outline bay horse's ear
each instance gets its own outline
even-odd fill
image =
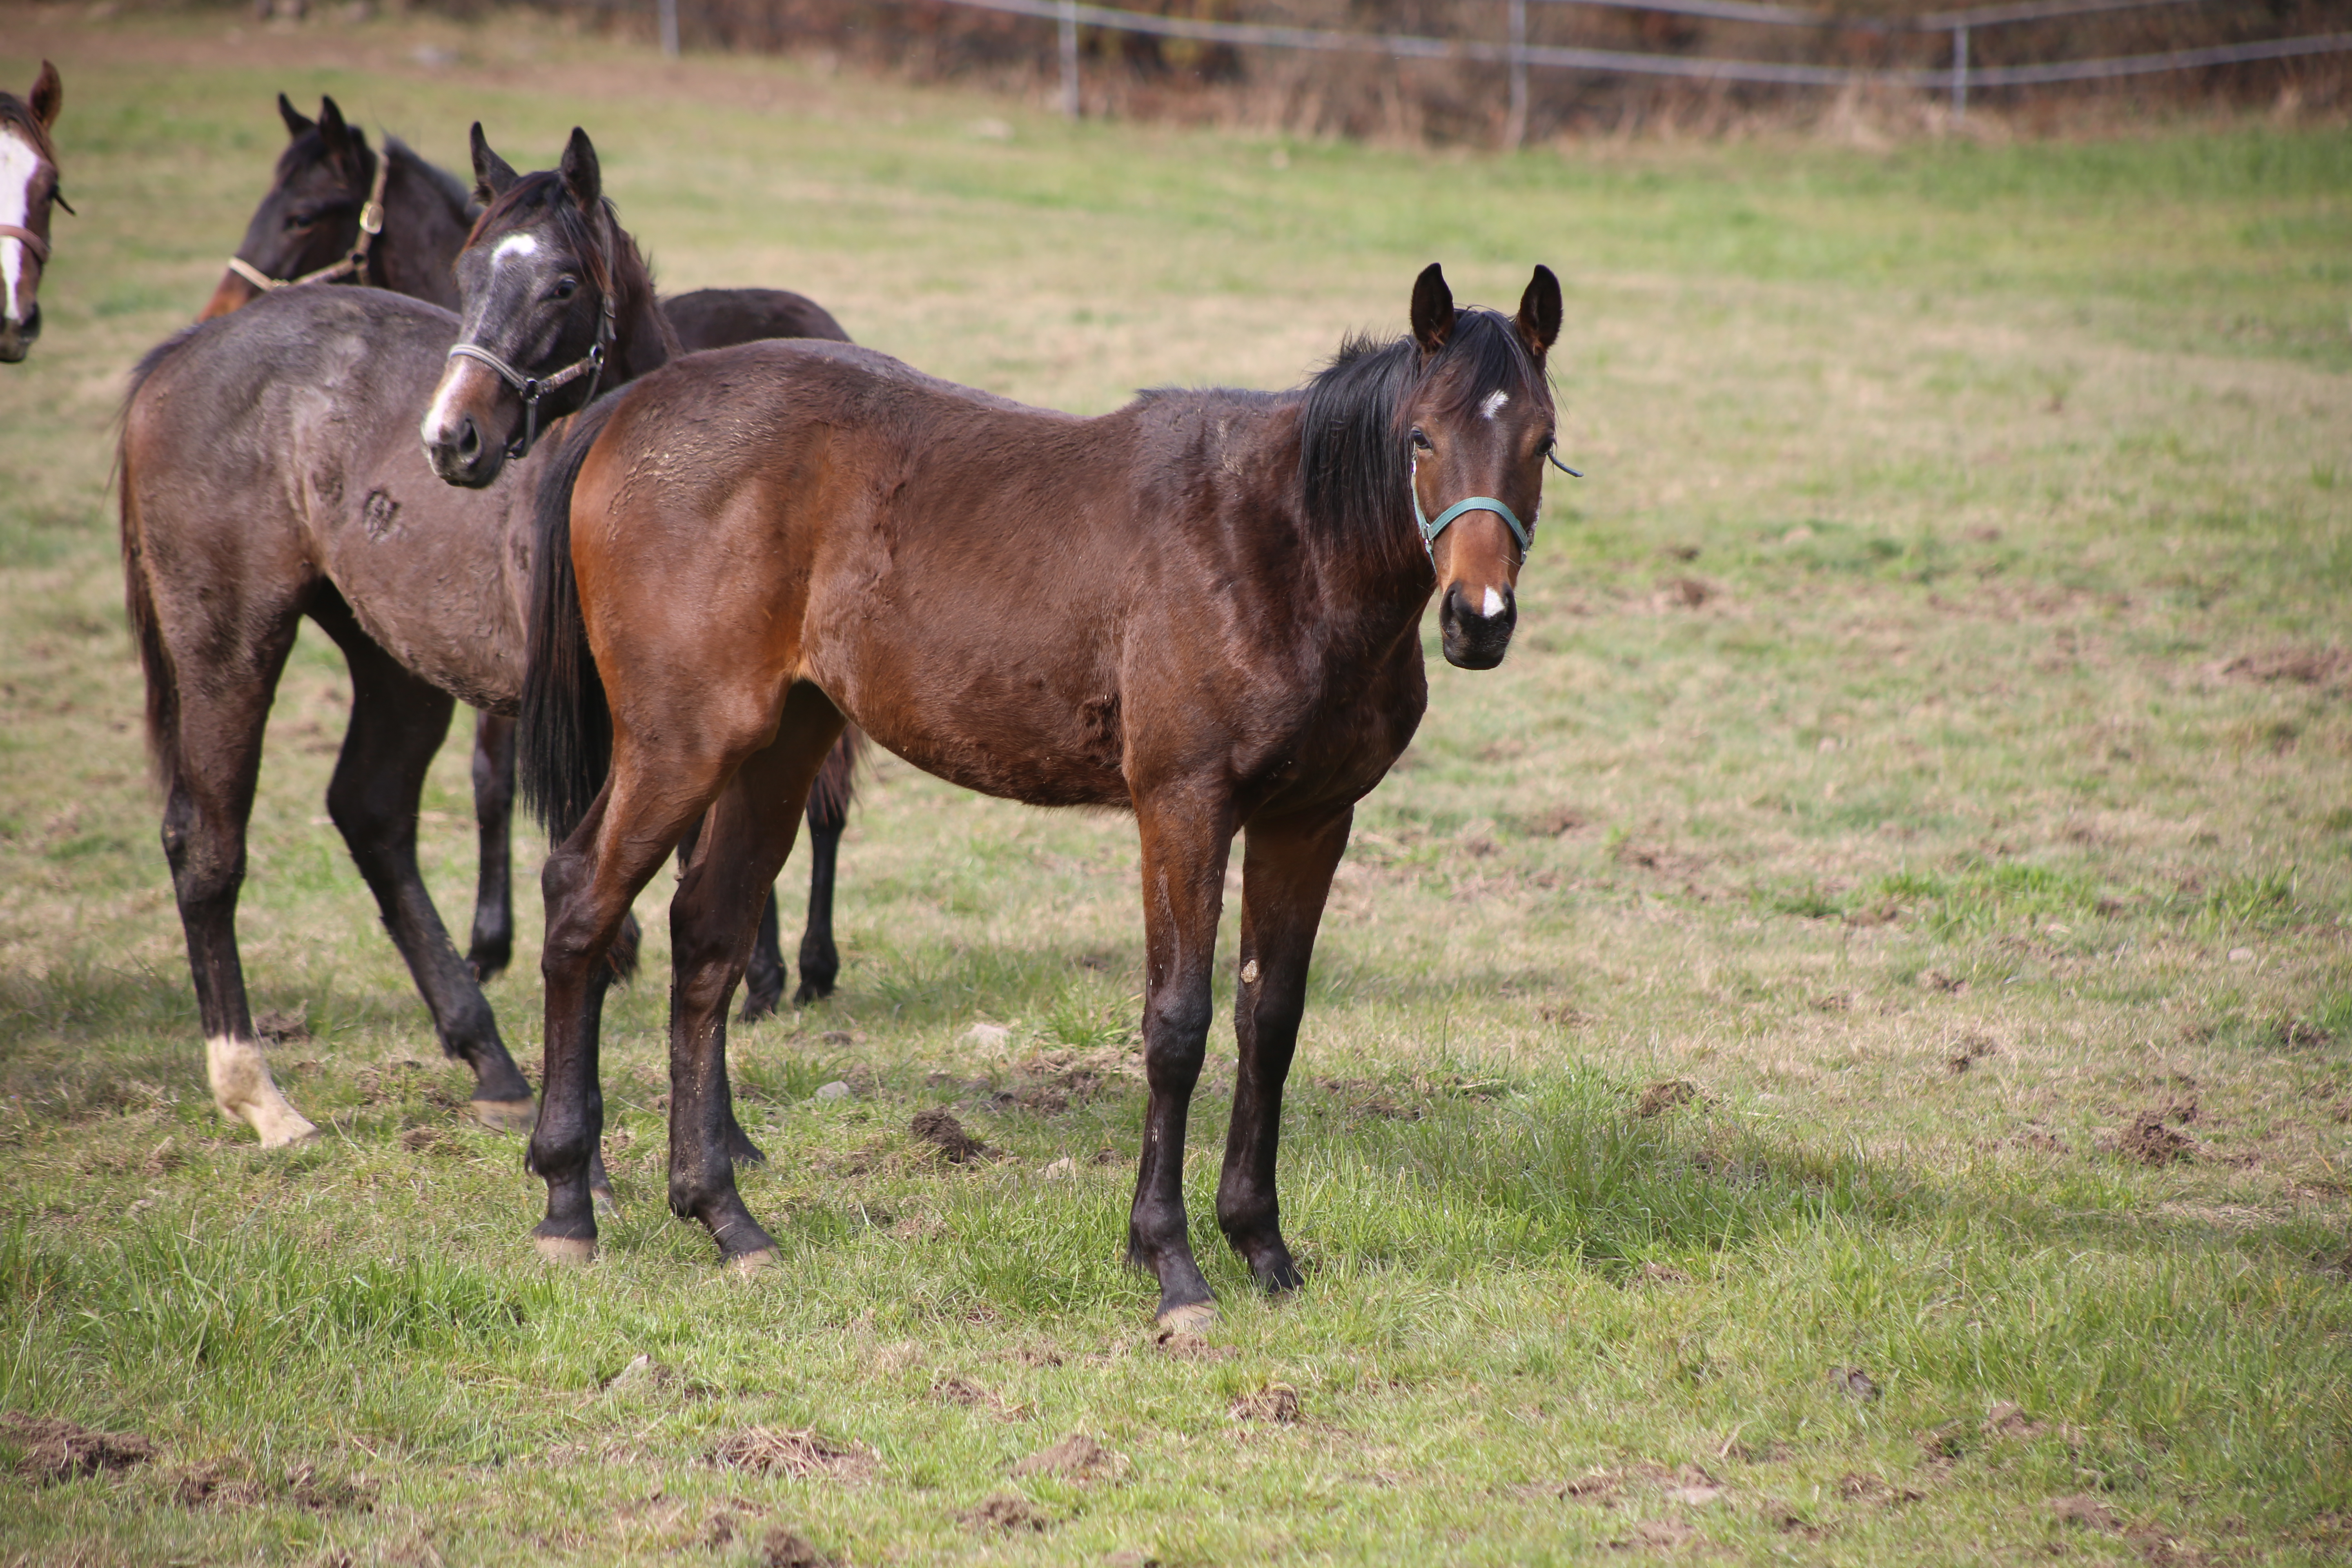
[[[316,122],[303,116],[282,91],[278,97],[278,105],[282,118],[287,126],[290,139],[298,139],[316,128]]]
[[[1516,319],[1517,329],[1536,358],[1541,361],[1558,338],[1563,319],[1562,295],[1558,279],[1549,268],[1538,264],[1524,294]]]
[[[1454,324],[1455,311],[1453,298],[1439,264],[1432,263],[1417,277],[1411,305],[1411,321],[1413,336],[1425,353],[1434,353],[1444,346]]]
[[[476,181],[474,199],[487,205],[516,184],[519,177],[515,171],[489,147],[479,121],[472,124],[469,137]]]
[[[559,166],[559,173],[566,187],[583,211],[593,210],[601,197],[601,172],[597,155],[584,130],[575,125]]]
[[[31,91],[27,105],[45,131],[54,125],[62,105],[62,88],[59,74],[53,64],[44,58],[41,71]]]

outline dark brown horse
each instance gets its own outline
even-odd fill
[[[1129,1255],[1157,1276],[1163,1322],[1198,1321],[1213,1300],[1192,1253],[1181,1188],[1187,1113],[1211,1020],[1212,965],[1231,838],[1244,834],[1236,1092],[1217,1205],[1219,1226],[1265,1289],[1299,1280],[1280,1229],[1275,1176],[1280,1102],[1303,1008],[1309,954],[1355,806],[1408,745],[1427,700],[1418,623],[1434,591],[1449,661],[1485,669],[1502,660],[1516,620],[1512,595],[1556,432],[1544,362],[1562,317],[1557,280],[1538,267],[1514,316],[1459,310],[1435,265],[1415,283],[1408,337],[1351,342],[1300,392],[1158,391],[1098,419],[1034,410],[927,377],[878,353],[838,344],[761,343],[689,357],[588,413],[546,479],[522,725],[522,786],[567,836],[548,861],[544,1100],[529,1157],[550,1188],[537,1246],[550,1258],[592,1258],[596,1232],[588,1175],[602,1126],[594,1078],[606,952],[635,894],[698,819],[701,837],[673,900],[669,1203],[707,1226],[730,1264],[756,1268],[774,1245],[740,1201],[729,1159],[725,1006],[744,964],[748,915],[791,846],[801,801],[845,718],[915,765],[971,789],[1037,805],[1123,806],[1138,817],[1148,967],[1143,1018],[1149,1092]]]
[[[280,93],[277,104],[290,138],[243,240],[199,320],[227,313],[268,292],[291,285],[337,282],[368,284],[455,310],[459,300],[453,265],[480,212],[467,186],[391,136],[379,155],[327,96],[315,121],[304,116]],[[510,856],[513,785],[513,720],[484,710],[477,716],[473,771],[479,856],[477,896],[467,957],[478,979],[488,980],[510,961],[513,931]],[[823,307],[797,293],[766,289],[702,289],[663,301],[663,310],[687,351],[776,337],[848,338]],[[856,737],[850,733],[811,802],[812,874],[809,918],[800,949],[799,1002],[831,994],[839,965],[831,927],[834,871],[853,785]],[[784,983],[775,900],[770,894],[747,973],[744,1018],[764,1016],[781,1003]]]
[[[27,100],[0,90],[0,363],[24,361],[43,326],[37,295],[50,250],[51,208],[72,210],[60,195],[57,151],[50,132],[62,105],[61,81],[55,67],[46,60]]]
[[[121,436],[121,505],[128,606],[147,679],[148,738],[166,801],[163,835],[191,955],[215,1102],[276,1145],[313,1131],[276,1089],[252,1025],[236,945],[235,914],[267,712],[300,617],[310,616],[341,647],[352,678],[351,721],[329,792],[328,806],[431,1011],[443,1047],[476,1070],[475,1110],[490,1123],[519,1126],[531,1117],[530,1090],[508,1054],[478,980],[455,950],[417,873],[415,835],[421,784],[457,700],[511,712],[520,700],[534,490],[546,459],[518,461],[482,490],[451,489],[427,468],[412,433],[458,333],[457,319],[439,308],[374,289],[305,288],[275,290],[245,309],[188,329],[152,352],[135,370]],[[677,345],[635,247],[609,218],[593,147],[576,132],[561,174],[533,176],[606,219],[613,246],[613,304],[599,380],[615,386],[676,355]],[[583,379],[549,399],[548,417],[570,414],[591,387]]]

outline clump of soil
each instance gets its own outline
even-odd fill
[[[1663,1284],[1688,1284],[1691,1278],[1685,1272],[1669,1265],[1652,1261],[1642,1264],[1636,1277],[1643,1281]]]
[[[208,1464],[189,1468],[178,1476],[174,1488],[175,1500],[187,1509],[218,1508],[223,1509],[257,1506],[266,1496],[264,1486],[250,1478],[224,1476],[219,1466]]]
[[[720,1466],[765,1474],[782,1474],[796,1479],[821,1477],[853,1484],[871,1479],[877,1468],[874,1455],[857,1445],[837,1443],[811,1430],[757,1426],[740,1430],[725,1438],[713,1452],[713,1460]]]
[[[1895,1487],[1876,1475],[1850,1471],[1840,1479],[1837,1487],[1840,1496],[1850,1501],[1891,1505],[1919,1500],[1925,1495],[1915,1489]]]
[[[308,1005],[307,1000],[291,1008],[266,1010],[254,1017],[255,1032],[266,1044],[279,1045],[310,1039],[313,1034],[307,1018]]]
[[[1145,1079],[1138,1047],[1118,1044],[1084,1051],[1064,1047],[1040,1051],[1014,1067],[1013,1086],[994,1096],[997,1104],[1022,1108],[1043,1114],[1056,1114],[1122,1085],[1141,1083]]]
[[[2170,1110],[2145,1111],[2133,1119],[2116,1139],[2116,1152],[2123,1156],[2151,1166],[2159,1166],[2177,1161],[2194,1158],[2198,1149],[2194,1138],[2167,1124]]]
[[[1717,596],[1720,591],[1715,585],[1696,577],[1685,575],[1675,577],[1662,583],[1654,602],[1659,609],[1677,607],[1688,609],[1699,608]]]
[[[2113,1531],[2116,1526],[2114,1515],[2100,1500],[2087,1494],[2077,1494],[2053,1499],[2051,1503],[2052,1513],[2059,1521],[2105,1532]]]
[[[2289,647],[2258,654],[2241,655],[2221,663],[2217,672],[2224,678],[2265,683],[2290,682],[2306,685],[2331,685],[2352,681],[2352,650],[2330,647],[2315,648]]]
[[[948,1162],[957,1163],[969,1163],[979,1159],[991,1152],[982,1141],[970,1134],[952,1112],[943,1108],[936,1108],[916,1113],[910,1124],[910,1131],[917,1139],[934,1146]]]
[[[121,1472],[155,1458],[154,1444],[136,1434],[100,1432],[59,1417],[37,1417],[13,1414],[0,1417],[0,1432],[26,1450],[16,1465],[19,1472],[47,1485],[106,1472]]]
[[[1055,1522],[1052,1518],[1024,1499],[999,1493],[958,1516],[961,1522],[972,1530],[1009,1533],[1025,1531],[1041,1533],[1049,1530]]]
[[[1637,1116],[1645,1119],[1654,1117],[1696,1100],[1698,1094],[1697,1088],[1687,1080],[1674,1079],[1654,1082],[1644,1091],[1637,1107]]]
[[[1301,1401],[1296,1390],[1285,1384],[1272,1384],[1234,1402],[1229,1409],[1229,1415],[1234,1420],[1251,1423],[1264,1422],[1285,1425],[1295,1424],[1300,1417]]]
[[[1955,976],[1939,968],[1930,968],[1919,973],[1918,983],[1924,987],[1930,990],[1956,994],[1965,994],[1969,987],[1969,982],[1964,978]]]
[[[1358,1119],[1418,1121],[1423,1113],[1419,1107],[1406,1105],[1387,1091],[1384,1086],[1372,1079],[1327,1078],[1318,1080],[1320,1088],[1346,1102],[1347,1112]]]
[[[1956,1076],[1967,1073],[1975,1062],[2000,1054],[2000,1046],[1990,1037],[1979,1034],[1971,1034],[1961,1037],[1955,1044],[1955,1047],[1948,1061],[1948,1069]]]
[[[833,1568],[835,1560],[788,1527],[777,1526],[766,1532],[761,1542],[758,1560],[763,1568]]]
[[[318,1512],[356,1511],[373,1512],[373,1500],[365,1488],[342,1476],[321,1476],[314,1465],[304,1464],[288,1475],[289,1494],[299,1506]]]
[[[1155,1343],[1161,1352],[1178,1360],[1214,1362],[1229,1359],[1238,1353],[1230,1347],[1213,1345],[1199,1333],[1186,1330],[1162,1330],[1155,1337]]]
[[[1016,1478],[1034,1475],[1054,1475],[1081,1482],[1114,1476],[1125,1468],[1126,1458],[1083,1434],[1075,1434],[1015,1463],[1009,1474]]]

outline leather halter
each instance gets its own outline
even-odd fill
[[[369,197],[361,209],[358,237],[352,250],[341,259],[307,274],[292,279],[273,278],[240,257],[232,255],[227,263],[229,269],[263,292],[283,288],[333,281],[348,277],[363,279],[373,238],[382,231],[384,216],[383,199],[391,161],[389,151],[379,155]]]
[[[486,365],[520,394],[525,411],[524,429],[519,438],[509,443],[506,456],[516,461],[527,457],[537,437],[540,400],[548,393],[558,390],[583,375],[592,377],[582,407],[595,400],[603,368],[616,334],[614,298],[609,288],[604,291],[596,338],[587,354],[565,368],[544,377],[527,376],[488,350],[470,342],[460,342],[449,350],[446,358],[467,357]]]
[[[0,224],[0,239],[13,239],[21,244],[37,263],[45,265],[50,255],[50,246],[45,239],[29,230],[14,225]]]

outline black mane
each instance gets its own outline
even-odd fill
[[[1410,335],[1384,342],[1363,334],[1347,338],[1330,363],[1303,388],[1299,468],[1304,512],[1309,526],[1392,564],[1405,563],[1421,545],[1411,510],[1412,459],[1402,412],[1411,395],[1426,381],[1438,378],[1448,414],[1464,414],[1496,390],[1518,395],[1541,383],[1543,373],[1511,320],[1489,309],[1460,309],[1443,349],[1427,359]]]
[[[422,176],[445,202],[452,215],[461,223],[469,225],[478,214],[468,186],[455,175],[425,159],[397,136],[387,134],[385,138],[385,154]]]

